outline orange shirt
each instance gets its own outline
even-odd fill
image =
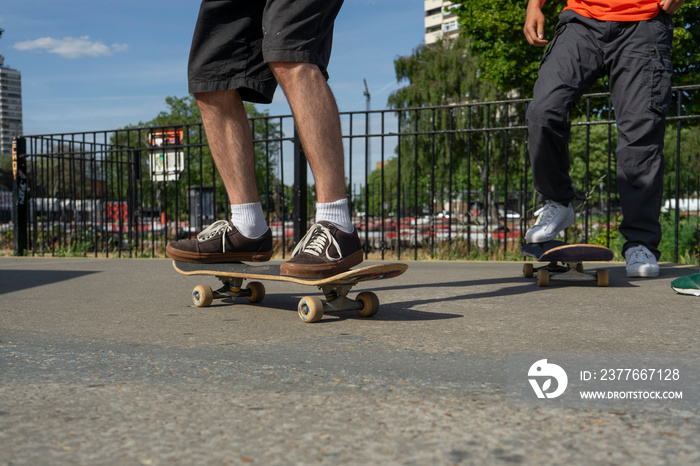
[[[568,0],[566,9],[570,9],[584,16],[604,21],[638,21],[647,20],[655,17],[660,11],[659,0]]]

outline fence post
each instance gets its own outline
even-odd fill
[[[26,255],[28,247],[27,237],[28,225],[28,187],[26,167],[26,139],[22,137],[13,139],[12,146],[13,191],[13,201],[12,216],[14,232],[14,251],[15,255]]]
[[[308,212],[307,204],[308,198],[307,185],[308,187],[307,163],[296,128],[294,136],[294,181],[293,214],[294,218],[293,225],[293,239],[295,244],[299,243],[306,232]]]

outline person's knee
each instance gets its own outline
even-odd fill
[[[269,62],[268,64],[278,82],[283,85],[294,80],[304,79],[308,80],[313,78],[316,74],[321,75],[319,68],[315,65],[310,63],[290,62]]]
[[[540,126],[548,126],[552,124],[564,124],[568,122],[569,116],[569,108],[567,104],[568,99],[563,95],[559,95],[555,92],[542,94],[534,98],[528,105],[526,113],[526,120],[530,123]]]

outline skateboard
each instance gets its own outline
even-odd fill
[[[401,275],[407,270],[408,265],[401,263],[383,263],[349,270],[331,277],[320,279],[307,279],[280,275],[280,264],[253,265],[241,262],[213,264],[203,264],[173,261],[173,265],[176,271],[185,275],[207,275],[217,277],[224,285],[217,291],[206,285],[199,285],[192,291],[192,300],[197,307],[207,307],[216,299],[246,297],[250,303],[261,302],[265,295],[265,287],[260,281],[250,281],[244,289],[243,280],[267,280],[289,282],[304,285],[317,286],[324,294],[326,302],[315,296],[305,296],[299,301],[297,309],[301,319],[307,323],[318,322],[327,311],[356,310],[361,317],[372,317],[379,311],[379,300],[374,292],[360,292],[354,301],[347,296],[351,288],[360,282],[372,280],[391,278]]]
[[[571,280],[576,281],[595,280],[598,286],[608,286],[609,282],[608,269],[599,269],[589,272],[584,272],[583,261],[610,261],[613,257],[613,253],[610,249],[603,246],[587,244],[569,244],[555,240],[544,243],[533,243],[522,245],[521,254],[526,257],[531,257],[540,262],[549,262],[544,266],[536,268],[530,263],[525,263],[523,267],[523,276],[531,279],[536,273],[538,285],[542,287],[548,286],[551,280]]]

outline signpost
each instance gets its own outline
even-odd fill
[[[184,169],[184,154],[182,150],[183,128],[164,128],[149,133],[149,143],[152,147],[149,158],[150,163],[151,179],[157,182],[178,181]]]

